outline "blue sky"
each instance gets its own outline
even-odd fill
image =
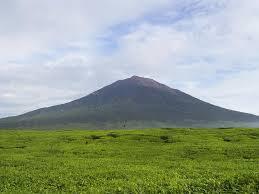
[[[149,77],[190,94],[201,99],[217,105],[236,110],[253,113],[259,115],[259,104],[257,100],[259,96],[259,57],[257,53],[259,49],[259,2],[251,0],[144,0],[140,1],[136,0],[125,1],[115,0],[102,1],[74,0],[64,0],[61,7],[60,1],[42,0],[37,1],[31,0],[12,0],[8,1],[0,0],[0,100],[0,117],[15,115],[39,108],[66,102],[86,95],[114,81],[136,75]]]

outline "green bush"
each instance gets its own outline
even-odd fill
[[[108,133],[107,136],[115,138],[119,137],[119,135],[115,133]]]

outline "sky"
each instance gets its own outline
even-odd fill
[[[171,87],[176,88],[210,103],[227,108],[259,115],[259,1],[251,0],[126,0],[55,0],[0,0],[0,117],[5,117],[21,114],[39,108],[67,102],[84,96],[114,81],[135,75],[152,78]]]

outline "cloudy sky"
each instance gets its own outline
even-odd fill
[[[42,107],[66,102],[86,95],[114,81],[134,75],[149,77],[190,94],[208,102],[228,108],[251,113],[259,114],[259,1],[253,0],[112,0],[23,0],[0,0],[0,117],[11,116]]]

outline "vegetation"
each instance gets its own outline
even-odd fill
[[[165,128],[163,129],[135,130],[91,131],[12,131],[8,130],[0,131],[0,193],[6,193],[134,193],[259,193],[259,129],[175,129]]]

